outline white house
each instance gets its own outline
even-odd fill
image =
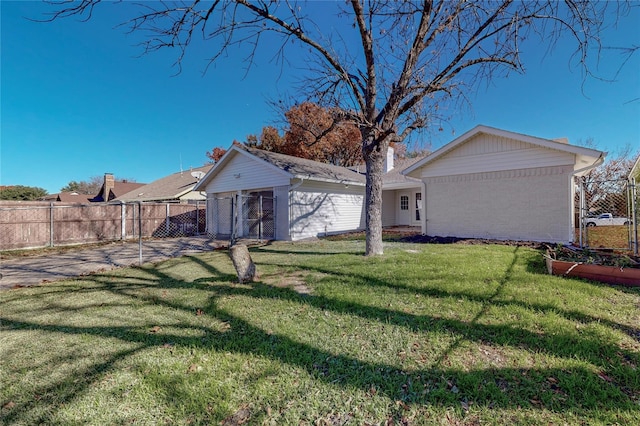
[[[568,144],[566,139],[553,140],[538,138],[480,125],[467,132],[420,161],[404,170],[404,174],[421,180],[424,203],[421,224],[422,233],[429,235],[553,242],[569,242],[575,239],[575,177],[583,175],[604,161],[605,153],[595,150]]]
[[[394,163],[393,151],[389,151],[383,182],[382,226],[404,225],[421,227],[422,233],[427,235],[555,242],[573,242],[575,227],[575,178],[602,163],[605,154],[596,150],[570,145],[564,140],[548,140],[483,126],[478,126],[426,157]],[[213,168],[199,181],[194,190],[207,192],[207,228],[210,234],[227,237],[234,229],[237,236],[290,240],[364,229],[365,174],[363,170],[344,168],[234,144]]]
[[[228,236],[235,227],[237,236],[273,238],[279,240],[297,240],[310,237],[364,229],[364,212],[365,182],[364,167],[351,169],[266,151],[235,144],[196,185],[194,191],[206,191],[208,201],[207,210],[207,231],[213,235]],[[403,176],[399,167],[394,168],[393,151],[389,152],[386,164],[385,185],[389,186],[384,195],[385,205],[383,212],[385,225],[418,225],[415,201],[420,188],[419,180]],[[401,164],[412,164],[416,159]],[[415,208],[410,209],[411,202]]]

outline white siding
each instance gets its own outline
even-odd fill
[[[513,170],[518,169],[569,165],[573,166],[575,159],[573,154],[537,146],[524,142],[493,135],[479,134],[457,148],[421,169],[421,177],[424,178],[496,171]]]
[[[497,239],[504,240],[527,240],[551,242],[566,242],[572,240],[571,190],[570,186],[571,166],[550,167],[429,178],[425,180],[427,187],[426,217],[427,221],[426,233],[430,235]]]
[[[255,160],[241,154],[236,154],[223,169],[218,172],[212,180],[206,187],[206,194],[243,190],[250,190],[258,188],[269,188],[277,186],[289,185],[290,178],[284,173],[280,173],[276,170],[268,165]]]
[[[400,209],[398,208],[399,200],[397,196],[398,191],[392,190],[387,191],[383,191],[382,198],[382,224],[384,227],[397,225],[396,210]]]
[[[291,239],[296,240],[334,233],[363,229],[364,227],[363,219],[364,187],[351,186],[346,189],[344,185],[315,182],[307,182],[290,193],[289,201],[290,215]]]

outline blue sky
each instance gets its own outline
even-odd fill
[[[291,78],[263,55],[246,77],[240,51],[228,56],[204,73],[207,55],[201,43],[189,51],[180,74],[172,66],[178,52],[168,50],[142,56],[136,35],[127,35],[124,28],[115,28],[128,17],[122,5],[104,5],[89,23],[72,18],[49,23],[30,22],[25,17],[39,18],[48,8],[37,1],[10,2],[2,0],[0,4],[1,26],[1,86],[0,185],[39,186],[54,194],[72,180],[80,181],[109,172],[119,177],[149,182],[174,172],[200,166],[206,162],[205,152],[216,146],[228,147],[234,139],[241,140],[279,119],[266,101],[290,90]],[[436,149],[479,123],[544,138],[568,137],[572,144],[592,138],[600,149],[616,154],[626,146],[638,149],[640,142],[640,53],[636,53],[620,72],[614,83],[591,80],[583,82],[580,70],[568,62],[568,45],[562,43],[549,55],[545,46],[532,43],[523,47],[527,73],[496,80],[471,97],[473,109],[456,112],[443,131],[424,136],[425,144]],[[640,46],[640,2],[617,28],[606,30],[602,41],[605,46]],[[622,58],[617,50],[604,50],[599,71],[608,78],[613,76]]]

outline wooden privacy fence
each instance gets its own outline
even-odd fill
[[[206,202],[192,204],[160,203],[116,203],[74,204],[31,202],[1,202],[0,207],[0,250],[6,250],[47,247],[150,237],[172,237],[198,235],[205,232],[206,220]]]

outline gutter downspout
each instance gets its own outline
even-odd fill
[[[585,171],[590,170],[599,166],[604,163],[604,161],[607,153],[601,152],[598,158],[590,165],[577,170],[573,171],[569,178],[570,180],[570,188],[573,188],[575,184],[574,179],[576,175]],[[582,221],[580,221],[580,228],[579,241],[581,249],[583,246],[583,242],[582,238],[583,234],[583,230]],[[571,231],[572,236],[570,241],[573,242],[576,233],[572,230],[575,229],[575,224],[574,227]],[[579,218],[582,219],[582,213],[580,210],[579,214]],[[575,201],[570,196],[570,202],[572,203]],[[581,193],[581,195],[581,201],[583,198]],[[573,196],[573,190],[572,193]]]

